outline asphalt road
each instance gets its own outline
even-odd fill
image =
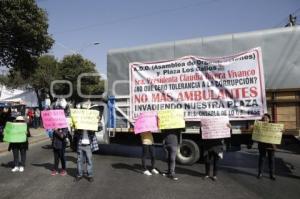
[[[11,167],[12,153],[5,153],[0,155],[0,198],[28,198],[32,199],[39,198],[98,198],[129,199],[133,198],[138,199],[164,198],[168,199],[205,198],[220,198],[224,199],[228,198],[232,199],[237,198],[282,198],[295,199],[300,197],[300,154],[291,152],[286,150],[281,150],[276,153],[276,169],[277,181],[271,181],[266,172],[266,177],[260,180],[256,179],[257,153],[256,149],[249,150],[245,149],[239,152],[227,152],[220,164],[220,171],[218,177],[218,181],[207,180],[203,180],[204,167],[203,164],[196,164],[192,166],[187,166],[177,165],[176,170],[180,181],[173,181],[160,175],[154,176],[146,176],[141,173],[140,166],[140,159],[135,157],[140,154],[141,149],[137,147],[129,147],[112,145],[101,147],[102,154],[94,154],[94,165],[95,181],[91,183],[84,179],[78,182],[74,182],[74,177],[76,174],[76,154],[67,150],[66,156],[67,158],[67,176],[52,176],[50,175],[53,164],[53,156],[52,151],[48,146],[49,142],[47,141],[31,146],[28,155],[27,164],[24,173],[11,173]],[[157,166],[163,172],[166,168],[166,163],[158,159]]]

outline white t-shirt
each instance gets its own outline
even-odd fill
[[[85,145],[86,145],[90,144],[90,142],[87,131],[85,130],[83,131],[83,135],[82,142],[81,143]]]

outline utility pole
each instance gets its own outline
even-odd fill
[[[294,26],[296,25],[296,21],[297,17],[292,15],[291,13],[289,16],[289,23],[285,25],[285,27],[289,27]]]

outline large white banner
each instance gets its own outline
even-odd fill
[[[198,120],[202,117],[209,116],[227,116],[232,120],[255,119],[260,118],[266,111],[266,102],[264,77],[261,48],[255,48],[248,51],[237,54],[224,57],[211,58],[207,57],[187,56],[175,60],[154,62],[150,63],[129,63],[130,74],[131,118],[134,119],[142,112],[162,110],[167,109],[185,109],[185,120]]]

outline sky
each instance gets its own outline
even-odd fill
[[[298,16],[298,24],[300,24],[300,0],[36,0],[39,7],[45,9],[48,15],[49,27],[49,32],[56,41],[49,53],[53,55],[60,60],[66,55],[78,53],[82,54],[84,58],[91,60],[96,66],[99,73],[105,77],[106,69],[107,52],[112,49],[121,48],[127,48],[149,44],[165,42],[232,33],[243,32],[274,28],[283,27],[287,24],[289,13]]]

